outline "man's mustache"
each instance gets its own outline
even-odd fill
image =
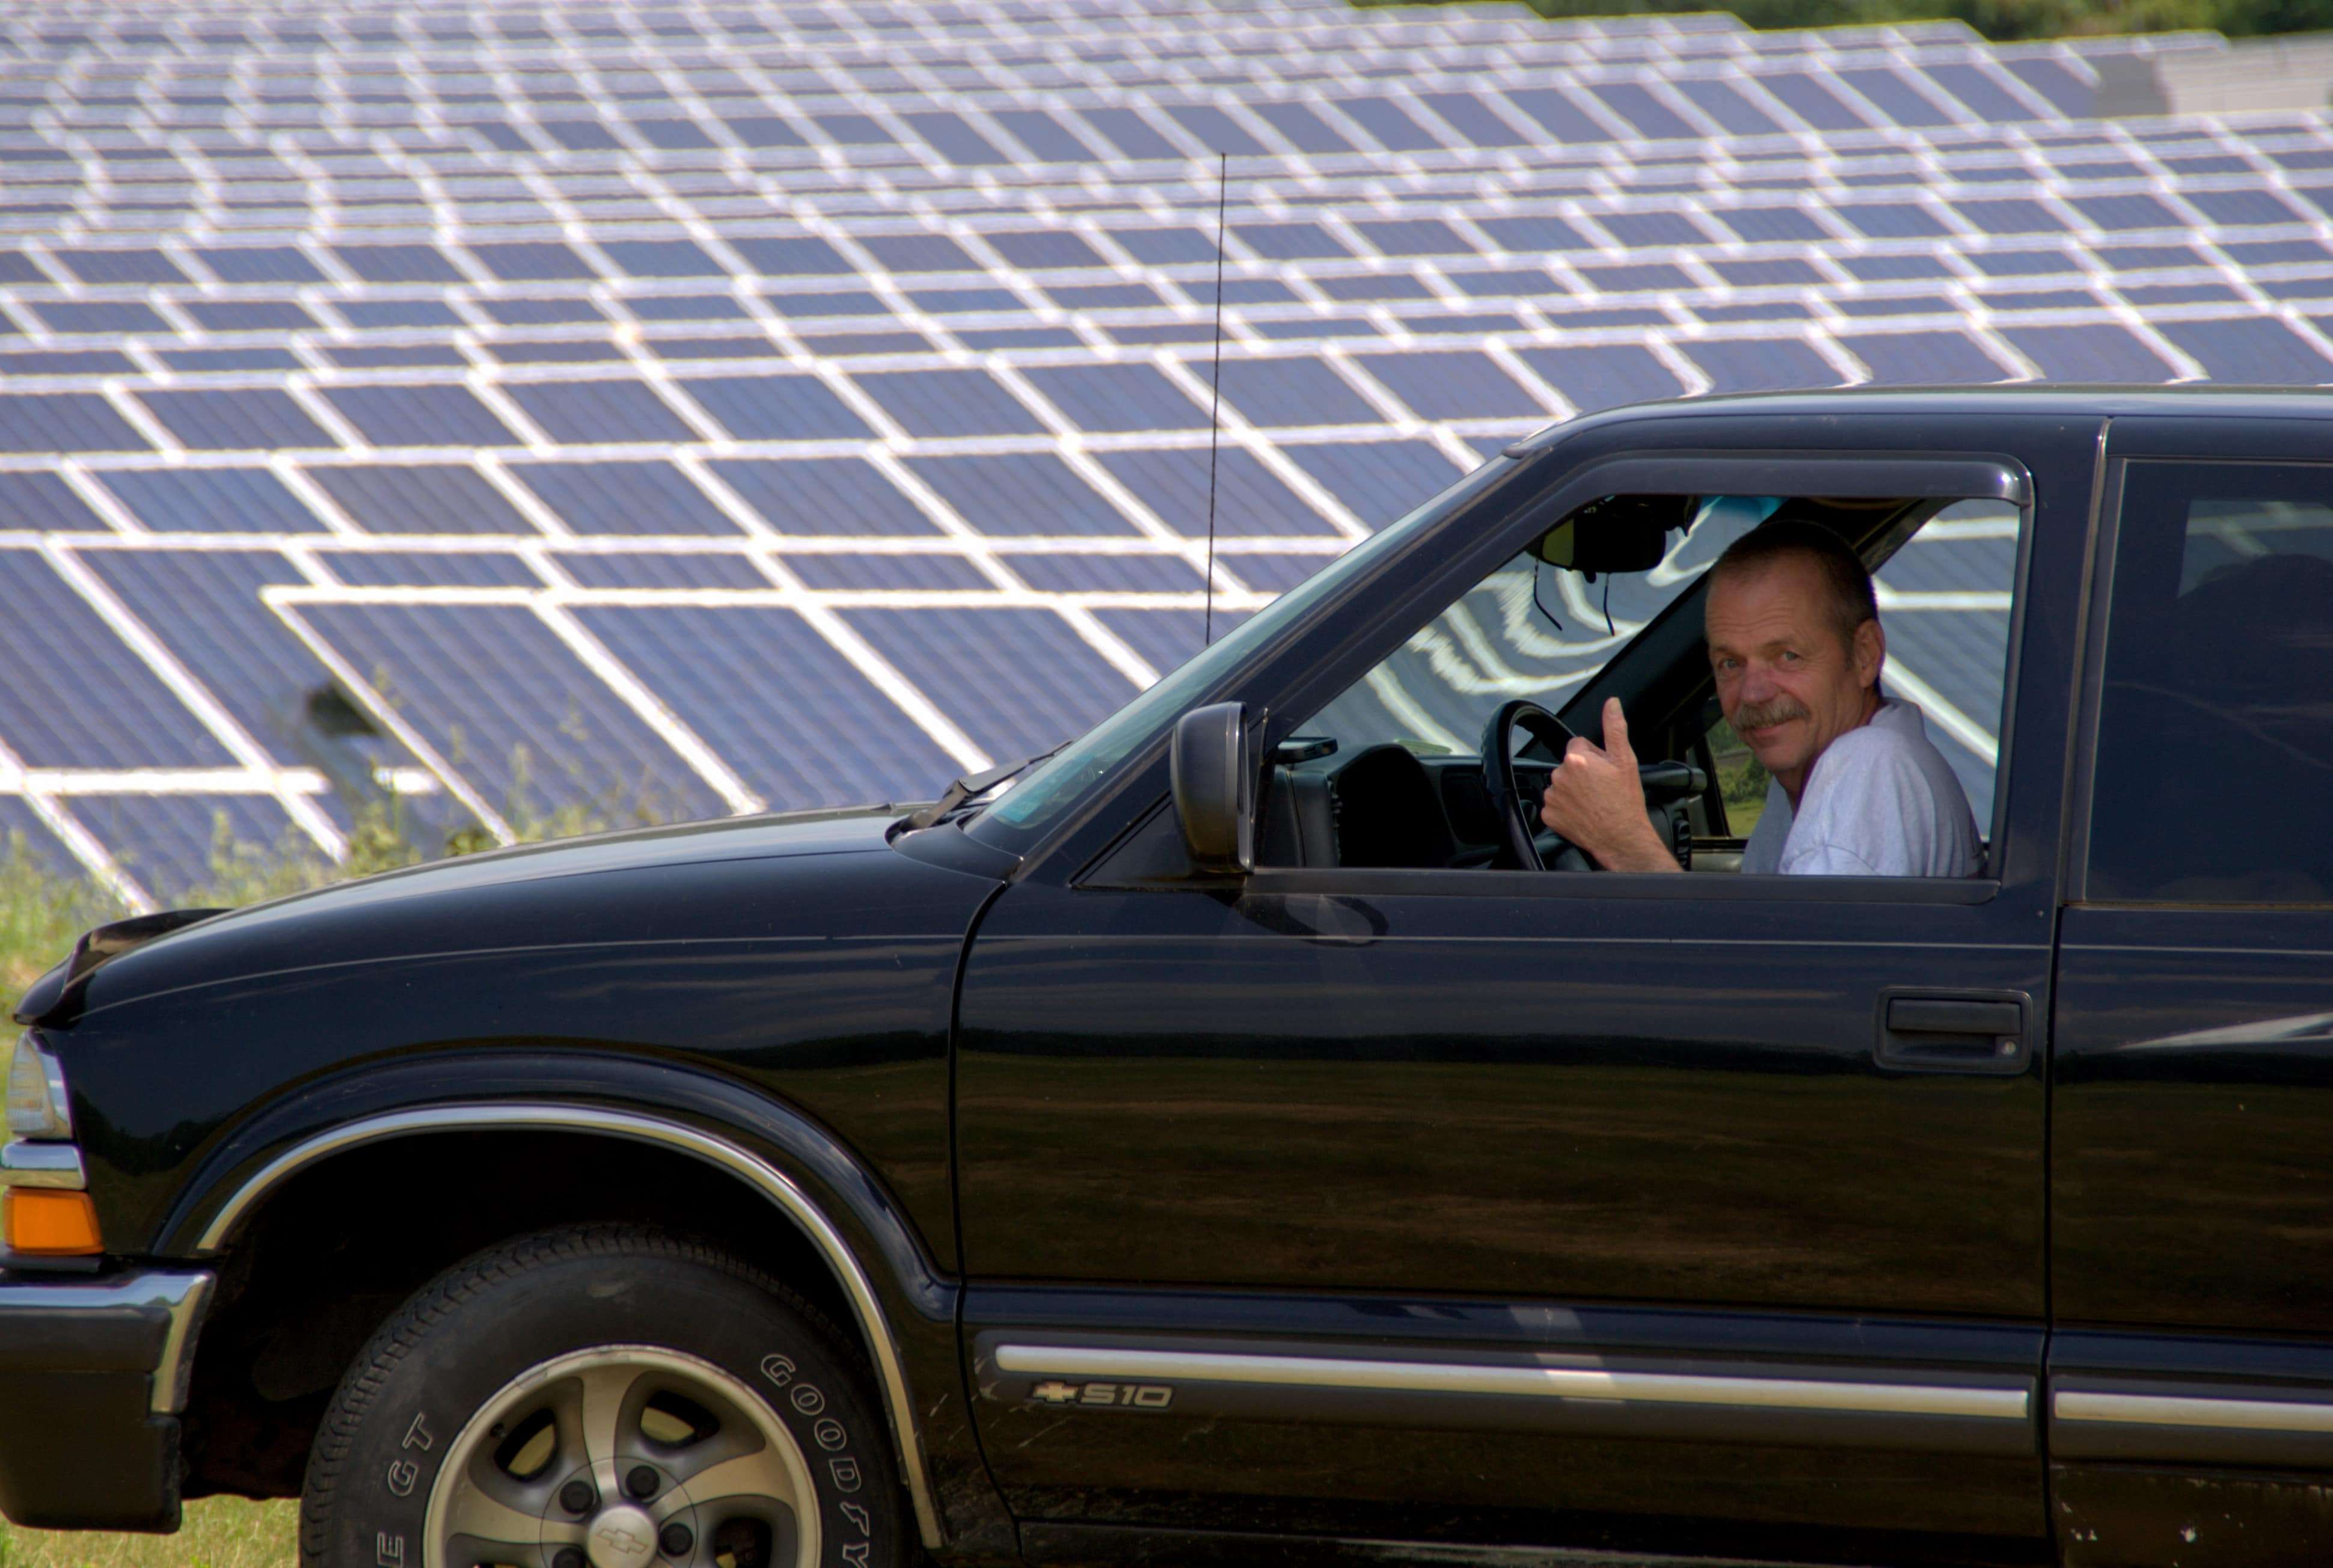
[[[1811,712],[1802,704],[1790,697],[1779,697],[1762,703],[1745,703],[1736,710],[1733,721],[1736,733],[1770,727],[1791,720],[1810,718]]]

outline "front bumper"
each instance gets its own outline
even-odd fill
[[[209,1272],[154,1270],[101,1277],[41,1278],[0,1271],[0,1511],[19,1526],[169,1531],[179,1525],[179,1423],[195,1337],[215,1282]]]

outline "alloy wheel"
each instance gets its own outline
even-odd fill
[[[794,1438],[753,1391],[734,1375],[699,1358],[656,1346],[610,1344],[541,1362],[511,1380],[474,1415],[452,1442],[429,1496],[425,1523],[426,1568],[804,1568],[818,1562],[818,1512],[809,1465]]]

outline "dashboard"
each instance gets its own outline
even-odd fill
[[[1310,867],[1488,868],[1496,861],[1503,838],[1479,758],[1468,754],[1418,755],[1400,745],[1381,743],[1342,756],[1332,752],[1295,761],[1276,760],[1267,777],[1259,820],[1259,864]],[[1649,814],[1667,842],[1688,845],[1687,869],[1722,870],[1738,862],[1738,842],[1704,839],[1706,774],[1686,764],[1657,763],[1645,766]],[[1519,786],[1531,799],[1544,793],[1553,764],[1518,757],[1514,767]],[[1546,832],[1538,836],[1543,857],[1551,861],[1561,842]],[[1301,753],[1321,743],[1291,743]]]

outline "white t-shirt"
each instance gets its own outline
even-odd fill
[[[1744,846],[1743,872],[1965,878],[1979,870],[1978,834],[1967,797],[1946,760],[1926,736],[1922,712],[1909,701],[1886,698],[1867,723],[1839,736],[1816,758],[1795,813],[1780,782],[1771,783],[1762,815]]]

